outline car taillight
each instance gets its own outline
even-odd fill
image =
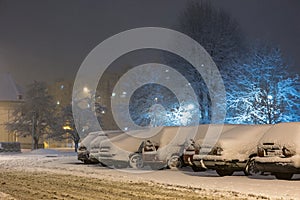
[[[296,152],[287,148],[284,146],[282,149],[282,154],[286,157],[290,157],[294,156]]]
[[[217,147],[216,154],[218,155],[222,155],[223,149],[221,147]]]
[[[211,153],[209,154],[214,155],[220,155],[218,156],[222,155],[223,149],[220,147],[214,147],[211,151]]]
[[[257,150],[257,155],[260,157],[264,157],[265,155],[265,149],[262,147],[258,147]]]

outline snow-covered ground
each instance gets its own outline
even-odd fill
[[[247,198],[260,198],[267,197],[271,199],[300,199],[300,175],[294,175],[293,180],[291,181],[277,180],[272,175],[267,176],[247,177],[240,173],[236,173],[232,176],[228,177],[219,177],[214,171],[200,172],[192,172],[189,168],[185,168],[181,171],[161,170],[152,172],[138,171],[131,169],[125,171],[110,169],[96,165],[85,165],[78,161],[75,153],[71,152],[64,153],[54,150],[36,150],[38,151],[18,154],[0,154],[0,170],[4,170],[39,171],[44,171],[63,174],[71,174],[86,177],[86,178],[90,177],[120,181],[131,181],[155,183],[160,183],[169,186],[176,185],[191,188],[199,188],[218,193],[224,193],[224,195],[241,195]]]

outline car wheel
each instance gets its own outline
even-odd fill
[[[168,161],[167,165],[169,169],[178,169],[182,167],[183,165],[182,159],[177,155],[173,155]]]
[[[129,162],[130,167],[137,169],[139,169],[143,168],[144,165],[143,162],[142,156],[138,154],[134,154],[130,157]]]
[[[84,164],[89,164],[93,163],[89,160],[84,160],[84,162],[83,160]]]
[[[216,169],[217,174],[220,176],[231,176],[232,175],[234,171],[233,170],[225,169]]]
[[[277,179],[282,180],[291,180],[291,179],[293,175],[292,173],[276,173],[274,174]]]
[[[247,177],[248,176],[257,175],[261,172],[257,169],[256,164],[254,159],[252,159],[248,160],[248,161],[245,168],[244,173]]]

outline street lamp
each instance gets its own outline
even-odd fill
[[[83,90],[84,93],[89,93],[90,91],[88,87],[84,87]]]

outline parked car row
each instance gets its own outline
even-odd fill
[[[221,176],[227,176],[231,175],[236,171],[243,171],[245,175],[251,175],[268,172],[274,175],[279,179],[291,179],[293,175],[300,173],[300,123],[296,122],[292,123],[282,123],[274,125],[201,125],[194,127],[159,127],[151,129],[156,135],[142,138],[149,129],[145,130],[141,130],[124,133],[120,131],[106,131],[90,133],[81,143],[78,153],[78,159],[86,163],[100,163],[106,166],[116,168],[157,169],[169,168],[174,169],[189,166],[195,171],[215,170]],[[209,128],[219,132],[218,141],[211,144],[204,140],[207,132]]]

